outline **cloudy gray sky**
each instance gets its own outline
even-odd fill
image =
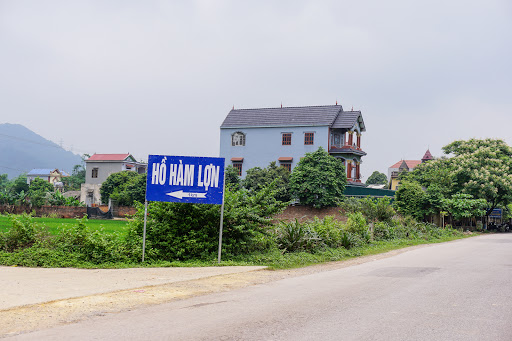
[[[239,108],[321,105],[342,104],[345,109],[361,110],[367,127],[362,139],[363,148],[368,154],[363,161],[362,172],[366,178],[376,169],[386,174],[389,166],[402,159],[420,159],[428,147],[435,156],[441,155],[441,147],[456,139],[492,137],[505,139],[512,146],[512,4],[511,0],[345,1],[170,1],[102,1],[0,0],[0,123],[18,123],[77,153],[131,153],[140,160],[151,154],[219,156],[219,126],[233,105]]]

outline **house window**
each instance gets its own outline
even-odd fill
[[[281,163],[281,167],[282,167],[289,171],[290,173],[291,171],[291,163]]]
[[[283,133],[282,136],[282,145],[291,145],[291,133]]]
[[[311,133],[305,133],[304,144],[307,145],[313,145],[314,143],[314,133],[310,132]]]
[[[331,131],[331,146],[337,147],[340,148],[342,144],[341,145],[342,138],[342,134],[338,133],[332,133]]]
[[[92,178],[98,178],[98,168],[93,168],[92,171]]]
[[[241,176],[242,174],[242,163],[238,162],[234,163],[233,162],[233,166],[238,172],[238,176]]]
[[[245,134],[241,132],[235,132],[232,136],[232,146],[245,146]]]

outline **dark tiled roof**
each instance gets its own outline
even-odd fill
[[[355,123],[359,120],[361,124],[360,125],[362,131],[365,131],[365,127],[363,119],[360,111],[343,111],[342,114],[337,117],[331,127],[332,128],[338,128],[343,129],[341,128],[349,129],[353,127]]]
[[[220,128],[255,127],[292,126],[331,126],[343,109],[340,105],[333,105],[331,106],[318,106],[296,107],[271,108],[249,109],[234,109],[230,111]]]

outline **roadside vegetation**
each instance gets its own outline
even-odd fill
[[[462,231],[449,228],[442,228],[419,220],[410,215],[399,215],[389,198],[343,198],[342,193],[346,183],[343,165],[320,148],[317,152],[307,154],[292,173],[271,163],[268,168],[251,170],[243,181],[228,167],[226,178],[222,265],[265,265],[275,269],[296,267],[377,253],[413,245],[445,241],[466,237]],[[209,205],[151,202],[148,206],[145,262],[141,265],[144,206],[136,199],[132,201],[139,210],[128,224],[109,229],[111,222],[102,221],[103,227],[86,218],[64,223],[23,215],[0,216],[1,225],[8,219],[10,226],[0,228],[0,265],[55,267],[113,268],[143,266],[206,266],[217,265],[218,238],[220,211],[219,205]],[[294,198],[300,204],[318,207],[338,206],[348,218],[344,223],[332,217],[310,220],[274,221],[273,217],[289,205],[289,198]],[[118,185],[106,186],[111,196],[137,194],[138,177],[113,176],[110,183]],[[342,181],[331,181],[332,177],[339,177]]]
[[[456,141],[443,148],[448,156],[422,164],[412,172],[401,175],[401,184],[393,201],[388,198],[344,198],[342,194],[346,184],[345,171],[342,163],[322,149],[305,155],[291,173],[272,162],[267,168],[255,168],[248,171],[245,179],[240,179],[233,167],[226,168],[226,180],[222,265],[265,265],[275,269],[296,267],[378,253],[413,245],[447,241],[473,235],[463,231],[468,227],[484,231],[486,220],[481,217],[489,217],[494,208],[502,208],[505,220],[510,218],[512,198],[512,150],[502,140],[482,140]],[[151,202],[148,206],[145,262],[141,265],[144,212],[144,176],[124,172],[112,174],[102,188],[102,195],[136,207],[139,211],[127,222],[100,221],[83,219],[71,220],[32,217],[26,214],[0,216],[0,265],[55,267],[111,268],[145,266],[216,266],[220,215],[220,205],[209,205]],[[32,205],[61,202],[60,194],[48,195],[50,188],[42,181],[33,181],[30,187],[20,178],[10,181],[0,176],[0,200],[17,203],[29,200]],[[291,203],[316,207],[338,207],[347,218],[342,222],[330,217],[310,220],[276,221],[272,219]],[[438,226],[431,223],[436,216],[444,221]]]

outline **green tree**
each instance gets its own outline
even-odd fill
[[[66,191],[76,191],[80,190],[82,184],[85,183],[85,168],[81,165],[74,165],[73,170],[71,175],[67,177],[63,177],[62,180],[64,187]]]
[[[344,166],[341,160],[333,157],[320,147],[316,152],[308,153],[299,162],[292,172],[290,179],[290,191],[292,198],[298,199],[301,204],[311,206],[318,208],[338,205],[343,196],[347,180]]]
[[[39,207],[46,204],[47,193],[50,193],[54,191],[53,185],[48,182],[44,180],[39,178],[35,178],[31,183],[29,187],[28,194],[30,201],[31,205],[34,206]]]
[[[245,179],[241,182],[245,188],[251,191],[258,191],[265,187],[269,186],[273,182],[275,181],[275,189],[276,199],[280,201],[286,202],[290,201],[289,184],[290,172],[283,167],[278,167],[275,161],[272,161],[267,168],[254,167],[254,168],[248,170]]]
[[[424,207],[425,194],[422,189],[420,185],[416,182],[407,181],[403,181],[398,189],[395,194],[395,198],[394,205],[397,211],[401,214],[405,216],[409,215],[417,219],[423,219],[425,214]]]
[[[10,190],[14,193],[18,194],[22,192],[27,192],[29,188],[29,186],[27,182],[27,175],[25,174],[21,174],[16,178],[14,179],[11,185]]]
[[[128,203],[133,203],[133,201],[140,201],[140,193],[145,191],[145,182],[146,174],[140,174],[130,171],[123,171],[111,174],[110,174],[102,184],[100,189],[101,201],[106,204],[111,196],[114,195],[112,199],[121,200],[120,205],[124,205]],[[140,202],[144,202],[143,198]]]
[[[387,184],[388,180],[386,175],[377,171],[374,171],[367,180],[366,183],[366,185],[377,184]]]
[[[504,141],[496,139],[471,139],[466,141],[462,140],[452,142],[442,149],[450,157],[446,157],[421,164],[406,178],[410,181],[415,181],[428,190],[434,183],[437,187],[438,197],[448,199],[457,194],[469,194],[476,199],[485,199],[487,203],[486,214],[490,214],[494,208],[499,206],[503,207],[512,202],[512,149]]]
[[[503,140],[495,139],[471,139],[467,141],[460,140],[443,147],[443,151],[447,154],[455,155],[449,159],[451,163],[456,193],[470,194],[477,199],[485,199],[487,202],[487,210],[486,214],[489,215],[498,205],[505,206],[512,202],[512,148],[507,145]]]
[[[449,199],[444,199],[443,202],[448,212],[449,212],[453,219],[460,220],[470,218],[483,216],[486,212],[487,203],[485,199],[475,199],[469,194],[458,193],[454,195]]]
[[[1,174],[0,177],[0,190],[5,189],[6,189],[9,183],[8,176],[8,174]]]
[[[125,206],[133,206],[135,202],[144,203],[145,199],[146,189],[146,174],[138,174],[134,177],[133,177],[127,182],[123,185],[116,187],[110,197],[118,202],[118,205]]]

